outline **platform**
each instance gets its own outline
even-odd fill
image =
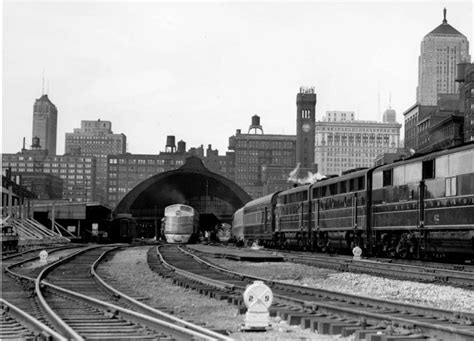
[[[212,255],[215,257],[231,259],[240,261],[259,262],[284,262],[284,257],[273,252],[263,249],[259,250],[255,250],[250,248],[229,248],[225,247],[201,244],[188,244],[187,247],[194,250]]]

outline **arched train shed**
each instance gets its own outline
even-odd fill
[[[233,213],[252,199],[245,191],[232,181],[218,174],[209,171],[203,164],[200,158],[192,156],[187,158],[185,163],[181,168],[155,175],[139,184],[128,193],[119,203],[113,213],[114,217],[127,216],[133,216],[137,223],[136,237],[150,237],[157,236],[160,228],[160,222],[164,214],[165,207],[172,204],[180,203],[189,205],[195,208],[200,214],[200,229],[205,230],[210,230],[218,223],[231,223]]]

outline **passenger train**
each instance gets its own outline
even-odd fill
[[[251,201],[234,213],[232,232],[235,239],[251,243],[257,241],[265,246],[328,252],[349,252],[358,245],[365,255],[407,258],[418,258],[425,257],[474,259],[474,143],[461,146],[418,156],[376,167],[357,170],[332,178],[274,193]]]
[[[196,241],[199,235],[199,227],[198,223],[199,219],[199,214],[193,207],[181,204],[175,204],[166,207],[164,215],[164,229],[163,233],[168,243],[187,243]]]

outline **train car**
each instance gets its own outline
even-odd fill
[[[418,258],[426,256],[444,258],[474,256],[474,144],[469,144],[382,166],[373,172],[372,197],[372,217],[371,226],[376,244],[376,252],[385,256]]]
[[[198,238],[199,230],[198,225],[199,215],[193,207],[182,204],[176,204],[165,207],[164,228],[164,233],[167,243],[184,243],[193,242]]]
[[[130,214],[120,214],[111,221],[110,220],[107,236],[108,240],[112,242],[123,242],[130,243],[136,236],[136,219]]]
[[[277,196],[279,192],[276,192],[251,201],[244,206],[243,215],[243,222],[244,226],[243,231],[247,244],[251,244],[255,242],[263,246],[275,246],[276,242],[274,235],[276,223],[275,218],[275,210],[277,202]]]
[[[242,244],[245,238],[244,235],[244,219],[243,221],[244,213],[244,207],[239,208],[241,209],[236,210],[233,216],[231,231],[231,238],[237,243]]]
[[[313,250],[326,251],[335,251],[349,253],[356,245],[366,250],[367,246],[368,229],[367,222],[367,202],[370,201],[370,184],[371,170],[365,169],[348,172],[340,176],[317,182],[312,185],[310,189],[311,211],[311,245]]]
[[[310,243],[311,227],[310,185],[303,185],[280,192],[277,196],[277,202],[275,214],[276,223],[275,236],[279,247],[303,249],[308,247]]]

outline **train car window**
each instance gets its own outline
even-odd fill
[[[422,179],[421,162],[417,162],[417,163],[405,165],[405,179],[406,183],[419,183]]]
[[[340,181],[340,189],[339,193],[341,193],[342,194],[347,192],[346,187],[346,181],[342,181],[341,183]]]
[[[435,164],[436,172],[435,176],[439,178],[445,178],[449,176],[449,155],[445,155],[440,157],[435,160]]]
[[[364,190],[365,188],[365,177],[363,176],[358,178],[358,190]]]
[[[303,197],[302,200],[305,201],[308,199],[308,191],[304,191],[302,194]]]
[[[453,177],[445,179],[446,196],[453,196],[457,195],[457,184],[456,177]]]
[[[430,199],[433,198],[440,198],[445,196],[445,183],[444,179],[436,179],[434,180],[430,180],[425,182],[426,188],[426,198]]]
[[[401,185],[403,186],[399,186],[399,200],[402,201],[407,201],[409,196],[409,192],[408,187],[407,185]]]
[[[320,198],[321,196],[321,187],[316,187],[318,188],[313,188],[313,198]]]
[[[349,191],[351,192],[355,191],[355,179],[350,179],[349,182]]]
[[[432,160],[423,161],[422,166],[422,179],[431,179],[435,178],[435,161],[434,159]]]
[[[396,186],[400,186],[404,184],[405,184],[405,167],[403,166],[398,166],[400,167],[395,167],[393,170],[393,185]]]
[[[458,184],[460,193],[458,194],[463,195],[469,195],[473,193],[474,193],[474,173],[470,173],[472,174],[465,174],[458,177]]]
[[[393,174],[392,169],[388,169],[383,171],[383,187],[389,186],[393,185]]]
[[[328,186],[324,186],[323,188],[322,186],[322,197],[330,196],[329,195],[329,190]]]
[[[330,186],[329,184],[330,190],[330,195],[334,195],[338,194],[337,191],[337,184],[331,184]]]
[[[378,171],[380,172],[374,172],[373,175],[372,186],[374,190],[380,188],[382,188],[382,172]]]

